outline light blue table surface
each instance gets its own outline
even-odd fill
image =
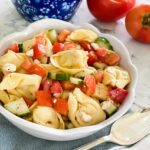
[[[66,141],[64,142],[48,141],[37,138],[29,135],[20,130],[7,121],[6,119],[1,116],[0,117],[0,150],[71,150],[81,145],[97,138],[105,135],[109,133],[109,127],[106,128],[95,134],[83,139],[66,142]],[[110,144],[106,143],[108,144],[102,144],[102,145],[95,148],[92,150],[107,150],[115,146],[114,144]]]

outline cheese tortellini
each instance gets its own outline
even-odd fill
[[[17,99],[18,99],[18,97],[14,95],[9,94],[5,91],[4,90],[0,90],[0,101],[2,101],[4,105],[5,104],[6,104]]]
[[[77,127],[92,125],[93,125],[102,121],[105,120],[106,116],[101,107],[99,103],[100,102],[98,102],[92,98],[84,94],[79,88],[75,88],[75,90],[71,93],[69,94],[68,105],[69,112],[68,113],[69,118],[74,126]]]
[[[8,52],[2,56],[0,56],[0,68],[2,71],[3,66],[8,63],[11,64],[15,65],[17,69],[18,69],[23,62],[26,58],[26,55],[23,53],[16,53],[10,50],[8,50]]]
[[[4,78],[0,84],[0,90],[5,90],[12,95],[15,95],[19,97],[24,96],[30,99],[35,99],[35,93],[38,89],[40,85],[41,81],[41,77],[37,75],[32,75],[16,73],[11,73],[9,74]]]
[[[84,76],[94,74],[98,71],[93,67],[88,67],[86,68],[85,68],[81,71],[76,74],[75,73],[75,77],[86,77]]]
[[[68,50],[70,51],[66,51],[60,52],[57,54],[51,56],[51,61],[52,65],[53,65],[63,71],[67,73],[74,74],[81,71],[88,66],[87,63],[88,56],[88,52],[80,50]]]
[[[128,72],[117,66],[110,66],[112,67],[107,67],[104,72],[103,80],[103,84],[108,85],[110,85],[114,87],[123,88],[130,82],[130,77]]]
[[[77,29],[74,31],[68,36],[67,41],[78,41],[85,40],[90,42],[94,42],[97,38],[98,37],[96,33],[88,29]]]
[[[53,108],[41,106],[39,106],[33,110],[33,120],[35,123],[43,125],[48,127],[60,129],[64,129],[64,122],[60,114],[57,113]]]

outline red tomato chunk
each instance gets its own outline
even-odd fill
[[[51,106],[53,105],[51,96],[50,92],[44,91],[37,91],[36,93],[36,97],[38,104],[38,105],[43,106],[53,107]]]
[[[87,75],[86,77],[85,75],[84,82],[84,83],[86,87],[86,94],[90,96],[94,94],[96,88],[96,84],[95,77],[91,75]]]
[[[88,65],[92,65],[91,66],[96,62],[98,61],[98,58],[94,51],[90,51],[88,54]]]
[[[50,91],[50,88],[52,84],[52,80],[44,80],[42,84],[43,90],[46,91]]]
[[[40,44],[45,45],[46,43],[45,37],[43,36],[37,36],[35,37],[36,41],[36,44]]]
[[[67,37],[70,33],[70,31],[66,29],[63,29],[60,33],[57,38],[58,38],[58,41],[63,42],[65,41]]]
[[[43,66],[36,64],[32,64],[30,68],[28,69],[27,70],[28,73],[31,74],[36,74],[42,77],[42,78],[46,77],[48,72],[47,71]]]
[[[90,42],[82,40],[82,41],[79,42],[81,46],[84,50],[89,51],[93,50],[93,48],[91,46]]]
[[[57,81],[54,81],[52,84],[51,89],[50,87],[51,92],[55,97],[59,97],[63,91],[61,84]]]
[[[64,50],[64,44],[63,43],[55,42],[53,46],[53,49],[52,50],[54,54],[60,52]]]
[[[45,55],[46,53],[46,47],[44,45],[40,44],[37,44],[33,46],[34,54],[34,59],[38,59]]]
[[[109,91],[109,95],[112,100],[118,103],[122,103],[125,99],[128,94],[128,91],[124,89],[120,88],[119,88]]]
[[[12,43],[8,49],[9,50],[11,50],[17,53],[19,52],[19,47],[17,42],[13,43]]]
[[[54,109],[59,113],[62,115],[66,115],[65,116],[68,114],[68,104],[67,100],[63,99],[57,98],[55,103],[54,104]]]

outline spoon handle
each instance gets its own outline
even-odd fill
[[[108,136],[110,135],[106,136],[96,139],[96,140],[81,146],[73,150],[88,150],[96,146],[105,142],[110,141],[110,136]]]

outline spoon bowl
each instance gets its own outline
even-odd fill
[[[128,114],[122,117],[117,121],[113,124],[109,135],[105,136],[95,140],[96,141],[91,142],[80,147],[74,150],[88,150],[96,146],[105,142],[109,142],[116,143],[116,144],[126,146],[134,144],[138,142],[143,139],[143,138],[149,134],[150,134],[150,111],[149,111],[141,113],[139,112],[137,112]]]

